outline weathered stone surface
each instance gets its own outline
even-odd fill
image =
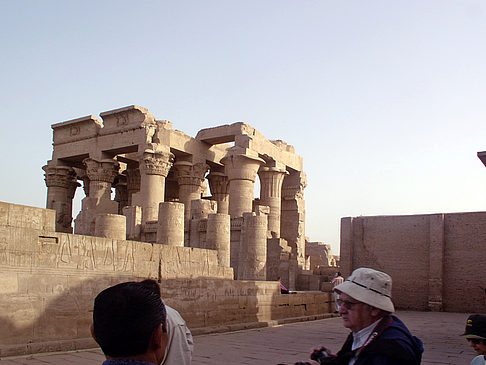
[[[327,293],[311,294],[281,295],[278,282],[233,280],[233,269],[220,264],[217,250],[173,246],[54,232],[55,211],[0,203],[0,240],[0,357],[48,351],[63,351],[96,346],[89,336],[89,329],[93,300],[97,293],[109,286],[124,281],[154,278],[160,281],[164,300],[181,312],[191,329],[198,333],[214,330],[220,331],[225,326],[232,329],[261,321],[327,313],[330,300]],[[32,227],[30,216],[49,217],[51,222],[36,220],[35,227],[51,227],[51,231]],[[9,211],[17,212],[11,220],[6,219]],[[19,212],[26,216],[20,220]]]
[[[82,180],[86,196],[82,202],[82,209],[74,221],[74,233],[97,236],[96,217],[101,214],[123,214],[127,216],[126,238],[153,243],[157,241],[157,225],[160,202],[181,202],[184,206],[184,246],[205,247],[207,238],[206,225],[207,213],[229,214],[234,220],[254,211],[261,216],[261,205],[268,206],[267,223],[267,238],[284,238],[292,249],[291,258],[279,266],[289,284],[290,289],[296,289],[296,276],[300,270],[306,270],[305,241],[305,211],[303,193],[306,183],[302,158],[296,154],[294,148],[281,140],[269,140],[249,124],[240,122],[201,130],[194,139],[173,127],[171,122],[157,119],[145,108],[133,105],[100,113],[103,123],[91,116],[52,125],[55,142],[52,157],[45,167],[48,190],[48,207],[57,210],[56,232],[72,233],[72,199],[78,184],[76,180]],[[238,278],[239,253],[249,241],[242,244],[239,227],[235,227],[236,232],[231,234],[230,264]],[[259,174],[260,196],[256,203],[254,185]],[[212,212],[200,208],[205,204],[214,206]],[[112,188],[116,190],[115,200],[110,199]],[[207,198],[208,179],[212,197]]]
[[[349,275],[353,269],[363,266],[370,267],[386,272],[393,277],[393,299],[396,307],[403,309],[426,310],[439,310],[463,312],[482,312],[486,296],[484,286],[486,275],[483,271],[478,269],[483,260],[482,253],[486,244],[486,211],[473,213],[456,213],[400,216],[386,216],[343,218],[341,222],[341,268],[344,275]]]

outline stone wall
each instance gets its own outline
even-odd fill
[[[89,335],[93,299],[99,291],[113,284],[131,280],[140,280],[148,277],[157,279],[160,283],[165,302],[180,311],[195,334],[236,329],[267,324],[272,321],[297,317],[311,319],[330,312],[330,294],[315,292],[292,295],[281,295],[278,282],[260,281],[233,281],[233,268],[218,266],[217,251],[197,248],[181,247],[54,232],[55,211],[28,207],[0,202],[0,357],[40,352],[70,350],[95,346]]]
[[[459,213],[401,216],[385,216],[346,218],[341,219],[341,270],[346,277],[354,269],[360,267],[370,267],[389,273],[393,279],[393,299],[396,306],[401,309],[454,311],[461,312],[484,312],[486,308],[486,272],[480,268],[486,257],[486,211],[473,213]]]

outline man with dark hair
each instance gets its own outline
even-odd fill
[[[91,328],[92,336],[101,348],[107,359],[102,365],[121,365],[125,364],[136,365],[159,365],[163,360],[168,341],[168,335],[166,327],[166,309],[159,295],[143,285],[135,282],[126,282],[108,288],[99,293],[94,302],[93,321]]]
[[[167,322],[168,342],[163,360],[161,365],[190,365],[192,360],[193,346],[194,348],[193,338],[191,332],[187,326],[185,321],[179,313],[178,311],[167,305],[166,304],[167,317],[166,324]],[[140,282],[141,285],[143,285],[151,290],[159,296],[161,296],[160,286],[159,283],[152,279],[147,279]]]

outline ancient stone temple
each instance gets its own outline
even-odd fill
[[[88,116],[52,125],[53,133],[53,156],[44,167],[47,189],[47,207],[56,211],[56,232],[73,233],[72,201],[77,189],[82,187],[85,195],[80,213],[74,219],[74,234],[131,240],[167,245],[212,249],[217,251],[219,265],[233,268],[234,278],[241,280],[276,280],[280,277],[290,289],[297,289],[297,276],[306,270],[305,243],[305,217],[304,192],[306,181],[302,158],[294,152],[294,148],[280,140],[268,140],[258,131],[246,123],[237,123],[200,130],[194,138],[172,128],[172,122],[157,119],[146,109],[136,105],[100,113],[101,120]],[[256,182],[259,181],[260,198],[255,198]]]

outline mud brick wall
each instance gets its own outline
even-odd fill
[[[341,219],[341,267],[344,275],[348,275],[357,267],[370,267],[389,273],[393,279],[393,300],[397,308],[420,310],[437,310],[465,312],[484,312],[486,301],[486,271],[479,269],[486,256],[486,211],[473,213],[461,213],[397,216],[386,216],[345,218]]]

